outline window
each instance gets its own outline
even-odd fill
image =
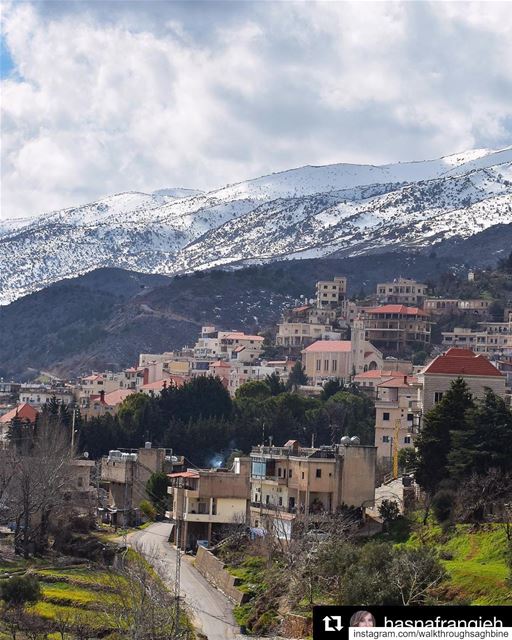
[[[305,475],[303,471],[301,475],[302,479],[304,479]]]
[[[317,468],[316,471],[316,478],[321,478],[322,474],[322,472],[321,468]]]
[[[278,467],[278,477],[281,477],[282,473],[282,471],[280,467]]]
[[[404,444],[410,444],[411,442],[411,436],[405,436],[404,439]]]
[[[409,413],[407,415],[407,421],[412,422],[413,420],[413,414]]]
[[[269,504],[270,500],[270,496],[267,494],[265,497],[265,503],[268,504]]]
[[[292,471],[290,468],[288,472],[288,477],[291,478],[292,478]]]
[[[332,360],[332,370],[333,372],[337,371],[337,360]]]
[[[316,371],[320,371],[321,369],[321,361],[322,360],[318,359],[316,361]]]
[[[441,401],[443,397],[443,392],[435,392],[434,395],[434,402],[437,403]]]
[[[382,438],[382,442],[385,443],[389,443],[390,441],[390,436],[388,435],[383,435]]]
[[[383,421],[388,421],[390,420],[390,416],[389,412],[383,412]]]
[[[281,506],[282,506],[283,502],[282,504],[282,499],[281,495],[278,499],[278,505]]]
[[[325,371],[329,371],[329,360],[326,359],[324,362],[324,369]]]

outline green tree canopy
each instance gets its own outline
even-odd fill
[[[474,407],[473,400],[466,383],[462,378],[458,378],[452,382],[450,389],[445,394],[440,402],[425,415],[420,433],[415,441],[418,453],[418,461],[416,479],[422,488],[431,494],[435,493],[441,482],[449,477],[448,462],[448,456],[452,446],[451,431],[463,431],[467,429],[467,421],[466,412]]]

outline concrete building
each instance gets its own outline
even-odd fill
[[[190,469],[168,475],[170,483],[168,488],[169,500],[169,509],[166,515],[174,524],[172,536],[174,543],[182,549],[195,549],[199,541],[209,544],[218,541],[228,534],[230,527],[244,526],[248,520],[248,506],[250,494],[249,483],[249,458],[236,458],[232,470],[220,469]]]
[[[316,285],[316,301],[318,309],[327,308],[339,307],[342,302],[345,298],[347,290],[347,277],[336,276],[332,281],[319,281]]]
[[[438,402],[449,389],[453,380],[459,377],[464,379],[474,397],[480,399],[484,397],[485,388],[490,388],[498,395],[505,398],[506,392],[505,386],[506,378],[484,355],[475,353],[468,349],[460,349],[452,348],[443,354],[438,356],[418,373],[417,377],[420,385],[420,406],[423,413],[427,412]]]
[[[336,332],[332,330],[332,326],[328,324],[312,324],[304,322],[297,322],[289,321],[278,324],[278,331],[276,337],[276,345],[283,347],[296,347],[303,348],[318,340],[340,340],[342,336],[341,332]]]
[[[430,315],[460,315],[467,314],[472,315],[487,316],[489,307],[494,300],[482,299],[468,299],[470,300],[453,299],[429,298],[424,301],[423,309]]]
[[[419,343],[426,344],[430,342],[431,324],[427,313],[421,309],[397,304],[363,309],[362,312],[367,340],[380,347],[398,354],[403,353],[407,347]]]
[[[68,386],[54,386],[42,384],[21,384],[19,391],[19,402],[29,404],[35,408],[40,409],[53,398],[55,397],[58,402],[66,405],[74,403],[75,399],[74,392],[72,388]]]
[[[391,282],[379,283],[376,289],[377,300],[379,304],[389,304],[408,305],[421,307],[428,291],[428,285],[416,282],[415,280],[404,278],[398,278]]]
[[[154,472],[172,472],[173,463],[179,461],[173,458],[170,451],[162,448],[152,448],[150,443],[146,443],[146,447],[136,450],[111,450],[108,456],[103,458],[101,462],[101,484],[108,492],[108,515],[111,522],[116,525],[123,526],[136,522],[140,517],[140,502],[148,499],[146,491],[146,482]]]
[[[251,525],[272,531],[277,537],[288,540],[292,537],[295,524],[300,521],[317,529],[343,506],[366,507],[374,501],[376,448],[372,446],[363,446],[349,440],[347,444],[315,448],[301,447],[297,440],[288,441],[283,447],[267,446],[253,447],[251,454],[251,474],[250,478],[251,494]]]
[[[453,331],[447,332],[442,332],[443,339],[442,342],[445,347],[468,348],[475,352],[490,355],[512,355],[512,315],[508,322],[482,322],[478,323],[479,328],[475,330],[463,327],[455,327]]]
[[[354,373],[360,373],[367,370],[382,369],[383,356],[381,352],[365,338],[364,326],[361,320],[355,320],[353,326],[351,340],[340,340],[318,341],[312,344],[302,351],[302,358],[306,374],[313,384],[320,384],[329,379],[341,378],[346,380]]]
[[[375,445],[377,449],[377,459],[389,462],[390,466],[395,448],[401,449],[414,446],[413,440],[414,422],[420,408],[418,393],[419,386],[417,378],[405,375],[398,377],[391,377],[378,383],[375,403],[376,413],[375,436]]]

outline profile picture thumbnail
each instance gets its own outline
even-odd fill
[[[350,621],[350,627],[376,627],[376,622],[374,616],[369,611],[361,610],[356,612],[351,616]]]

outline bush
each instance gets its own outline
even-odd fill
[[[443,524],[448,523],[451,519],[455,501],[455,494],[453,491],[446,489],[442,489],[435,494],[432,503],[432,509],[435,517],[439,524]]]
[[[385,523],[389,523],[395,521],[400,515],[400,511],[399,506],[396,501],[387,499],[383,500],[378,509],[380,515]]]
[[[12,577],[0,585],[0,598],[6,603],[8,607],[22,607],[27,604],[37,602],[41,596],[41,590],[38,580],[33,576],[26,575],[24,576],[16,576]]]
[[[157,510],[151,502],[147,500],[142,500],[139,506],[141,510],[147,518],[151,521],[155,521],[157,516]]]

